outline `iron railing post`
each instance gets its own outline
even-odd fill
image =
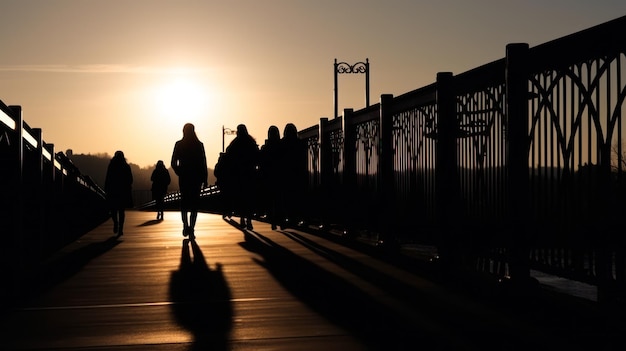
[[[393,218],[395,211],[394,159],[393,130],[393,115],[392,113],[393,95],[389,94],[382,94],[380,100],[380,114],[379,118],[380,134],[380,147],[379,164],[380,186],[378,190],[378,204],[379,208],[377,212],[379,220],[378,226],[380,233],[379,243],[386,247],[395,247],[398,242],[397,233],[394,227],[395,221],[388,219]]]
[[[509,44],[506,48],[506,69],[505,74],[506,94],[506,115],[508,123],[508,134],[506,139],[508,170],[508,180],[507,184],[508,198],[509,250],[509,271],[512,281],[526,283],[530,277],[530,264],[529,260],[531,239],[526,225],[529,221],[530,190],[529,185],[529,155],[528,88],[528,44]]]
[[[454,90],[454,78],[451,72],[439,72],[437,76],[437,90],[436,94],[437,114],[436,145],[435,160],[436,168],[435,172],[436,182],[436,212],[438,232],[438,250],[443,269],[447,271],[456,271],[461,267],[463,254],[461,244],[462,237],[459,226],[460,214],[460,207],[458,201],[459,184],[457,174],[456,135],[458,128],[458,123],[456,113],[456,98]]]

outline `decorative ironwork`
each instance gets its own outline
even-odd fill
[[[394,147],[397,156],[399,151],[403,156],[412,161],[418,159],[424,145],[426,138],[432,140],[427,142],[432,143],[435,138],[433,137],[436,133],[435,129],[436,105],[432,104],[414,109],[394,116]],[[401,146],[403,150],[398,150]]]
[[[393,130],[392,134],[394,153],[394,195],[398,205],[413,211],[411,217],[405,219],[408,224],[418,216],[423,223],[434,216],[435,204],[435,179],[434,175],[435,163],[436,138],[434,138],[437,112],[437,106],[435,103],[419,106],[393,115]]]
[[[334,65],[334,118],[338,117],[338,74],[366,74],[365,83],[365,89],[366,107],[370,107],[370,100],[369,95],[370,95],[369,72],[369,60],[367,59],[363,62],[358,62],[351,65],[345,62],[338,62],[335,58]]]
[[[624,173],[621,165],[624,155],[618,150],[624,145],[626,126],[622,119],[626,110],[626,77],[622,68],[626,63],[626,57],[623,52],[590,59],[553,70],[543,70],[532,74],[529,81],[532,94],[530,102],[530,143],[529,160],[532,170],[532,183],[536,196],[534,200],[536,211],[534,215],[541,219],[549,215],[551,219],[559,218],[566,224],[570,218],[585,218],[592,211],[598,211],[605,203],[592,203],[592,196],[599,199],[607,195],[607,190],[599,195],[592,195],[600,190],[599,184],[617,189],[618,185],[610,181],[610,177],[620,180]],[[546,213],[546,206],[557,207],[546,201],[547,194],[539,189],[541,185],[548,182],[561,185],[554,191],[561,191],[563,200],[557,205],[561,213]]]
[[[336,72],[339,74],[352,73],[356,74],[361,73],[367,73],[368,69],[368,63],[366,62],[358,62],[352,65],[349,64],[345,62],[341,62],[337,63],[336,61]]]
[[[367,122],[356,125],[356,134],[355,145],[357,152],[357,174],[369,176],[376,174],[378,170],[379,140],[379,120],[371,120]]]
[[[504,216],[506,195],[502,187],[507,176],[504,167],[506,163],[506,136],[507,126],[504,105],[504,84],[494,84],[496,85],[462,95],[457,97],[457,118],[458,122],[457,141],[458,152],[457,161],[459,167],[461,186],[465,194],[465,210],[469,218],[481,220],[486,217],[496,214]]]
[[[623,55],[598,58],[577,64],[560,71],[548,71],[535,74],[530,81],[534,94],[530,136],[533,143],[543,143],[547,146],[551,147],[561,166],[570,167],[570,171],[574,171],[584,164],[598,164],[610,159],[611,145],[619,142],[617,133],[622,132],[617,125],[621,122],[626,87],[623,82],[625,78],[620,69],[626,61]],[[532,155],[537,164],[546,163],[547,159],[536,153]],[[588,141],[579,133],[589,129],[594,141]],[[553,137],[548,140],[540,134],[545,128],[550,128],[550,132]],[[591,153],[583,148],[594,149]],[[621,82],[622,86],[618,86],[616,82]]]
[[[532,260],[533,266],[553,272],[561,276],[598,285],[600,276],[608,277],[614,285],[623,284],[625,267],[623,263],[624,253],[620,247],[624,236],[602,233],[580,223],[602,223],[608,227],[619,225],[620,217],[611,214],[623,213],[624,209],[621,199],[624,195],[623,146],[625,142],[626,128],[623,118],[626,111],[626,74],[623,68],[626,63],[626,50],[622,45],[618,50],[545,69],[540,66],[529,75],[529,163],[530,169],[531,219],[536,223],[549,223],[554,227],[559,226],[568,236],[561,236],[547,230],[538,239],[538,246],[556,242],[558,246],[550,250],[534,250]]]
[[[223,125],[222,128],[222,152],[226,151],[225,150],[225,135],[236,135],[236,130],[231,129],[229,128],[225,128]]]
[[[475,156],[481,161],[486,156],[487,152],[486,148],[490,146],[490,140],[496,133],[504,138],[502,141],[506,140],[506,128],[504,106],[504,85],[499,85],[487,89],[462,96],[457,97],[457,109],[458,127],[457,138],[468,138],[472,139],[473,148],[476,152]],[[493,129],[496,124],[501,129],[496,131]]]
[[[308,160],[309,180],[309,184],[313,185],[316,187],[320,187],[320,152],[319,135],[314,137],[310,137],[306,139],[308,152]]]
[[[344,148],[343,149],[344,143],[344,136],[342,130],[338,130],[331,133],[330,136],[330,141],[333,164],[333,173],[338,174],[343,168],[343,161],[342,157]]]

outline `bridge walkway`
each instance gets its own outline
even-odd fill
[[[272,230],[269,224],[255,220],[253,230],[240,230],[235,222],[218,215],[203,213],[199,215],[195,242],[183,238],[179,212],[166,212],[164,220],[156,221],[154,212],[128,211],[124,236],[118,238],[113,234],[111,221],[105,222],[56,254],[43,266],[30,294],[0,315],[0,345],[7,350],[411,350],[426,347],[430,350],[449,350],[608,349],[624,349],[624,323],[610,319],[590,301],[562,296],[542,288],[530,296],[506,297],[484,292],[477,282],[443,282],[427,261],[411,255],[393,261],[358,246],[345,245],[331,238],[296,229]]]

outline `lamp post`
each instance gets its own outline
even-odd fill
[[[366,97],[366,107],[369,107],[370,103],[369,92],[370,88],[369,79],[369,60],[366,58],[365,62],[358,62],[352,65],[345,62],[338,62],[335,58],[334,65],[334,118],[338,117],[338,74],[348,73],[352,73],[356,74],[363,73],[366,75],[365,81]]]
[[[225,150],[225,135],[235,135],[237,131],[229,128],[225,128],[223,125],[222,127],[222,152],[226,151]]]

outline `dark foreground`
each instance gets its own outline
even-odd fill
[[[3,350],[412,350],[626,350],[626,328],[620,313],[600,310],[591,302],[538,290],[523,296],[492,287],[491,282],[444,280],[426,264],[399,265],[325,238],[294,229],[272,231],[267,223],[254,222],[254,230],[243,232],[218,215],[200,214],[195,241],[184,240],[178,212],[166,212],[164,221],[156,221],[153,212],[129,212],[124,236],[116,239],[109,220],[55,256],[41,271],[40,277],[30,282],[31,288],[21,301],[8,301],[11,308],[0,315],[0,345]]]

